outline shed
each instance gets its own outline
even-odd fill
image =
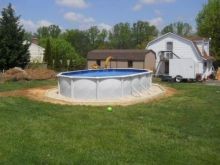
[[[112,58],[109,64],[109,67],[112,68],[132,68],[145,69],[154,70],[156,62],[156,54],[151,50],[130,49],[109,49],[107,50],[96,50],[90,51],[87,55],[87,67],[90,68],[91,68],[92,65],[96,64],[100,66],[100,67],[104,67],[105,66],[105,62],[108,57],[111,56]]]

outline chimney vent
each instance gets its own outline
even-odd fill
[[[32,38],[32,43],[36,44],[37,46],[38,44],[38,38]]]

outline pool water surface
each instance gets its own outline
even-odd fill
[[[106,77],[119,76],[123,76],[130,75],[134,74],[147,72],[147,70],[142,70],[126,69],[105,69],[103,70],[90,70],[76,71],[63,73],[62,75],[74,77]]]

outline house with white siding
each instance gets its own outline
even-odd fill
[[[34,43],[31,43],[30,47],[29,45],[30,58],[30,62],[35,63],[43,63],[44,50],[45,50],[44,48]]]
[[[197,79],[195,78],[207,79],[213,72],[213,62],[214,58],[211,55],[209,49],[210,43],[210,39],[200,38],[202,37],[186,38],[172,33],[168,33],[161,36],[152,41],[147,45],[146,49],[153,50],[156,54],[156,74],[161,75],[168,75],[174,72],[178,72],[182,74],[186,75],[186,77],[181,77],[188,79]],[[188,72],[192,72],[192,76],[187,77]],[[174,78],[173,76],[182,76],[180,75],[170,75]]]

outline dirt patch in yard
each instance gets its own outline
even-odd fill
[[[48,89],[48,87],[45,87],[41,88],[34,88],[21,90],[17,90],[5,92],[0,92],[0,97],[19,96],[31,98],[35,98],[33,99],[40,97],[42,97],[47,89]]]
[[[4,74],[2,73],[0,73],[0,80],[1,82],[8,81],[12,81],[29,80],[43,80],[52,79],[56,77],[56,72],[52,70],[48,69],[26,69],[24,70],[20,68],[16,67],[11,69],[10,69],[5,72]]]
[[[169,87],[164,87],[166,91],[165,94],[166,97],[172,96],[177,93],[177,90],[173,88]]]
[[[57,88],[54,86],[44,86],[46,87],[31,88],[29,89],[19,90],[4,92],[0,92],[0,97],[24,97],[29,98],[29,99],[38,101],[47,102],[55,104],[70,105],[78,105],[76,104],[70,103],[69,101],[54,99],[47,96],[47,92],[52,89]],[[172,96],[178,92],[174,89],[169,87],[162,87],[165,89],[165,93],[163,95],[159,96],[156,98],[148,100],[146,100],[146,103],[154,101],[159,101],[160,99]]]

